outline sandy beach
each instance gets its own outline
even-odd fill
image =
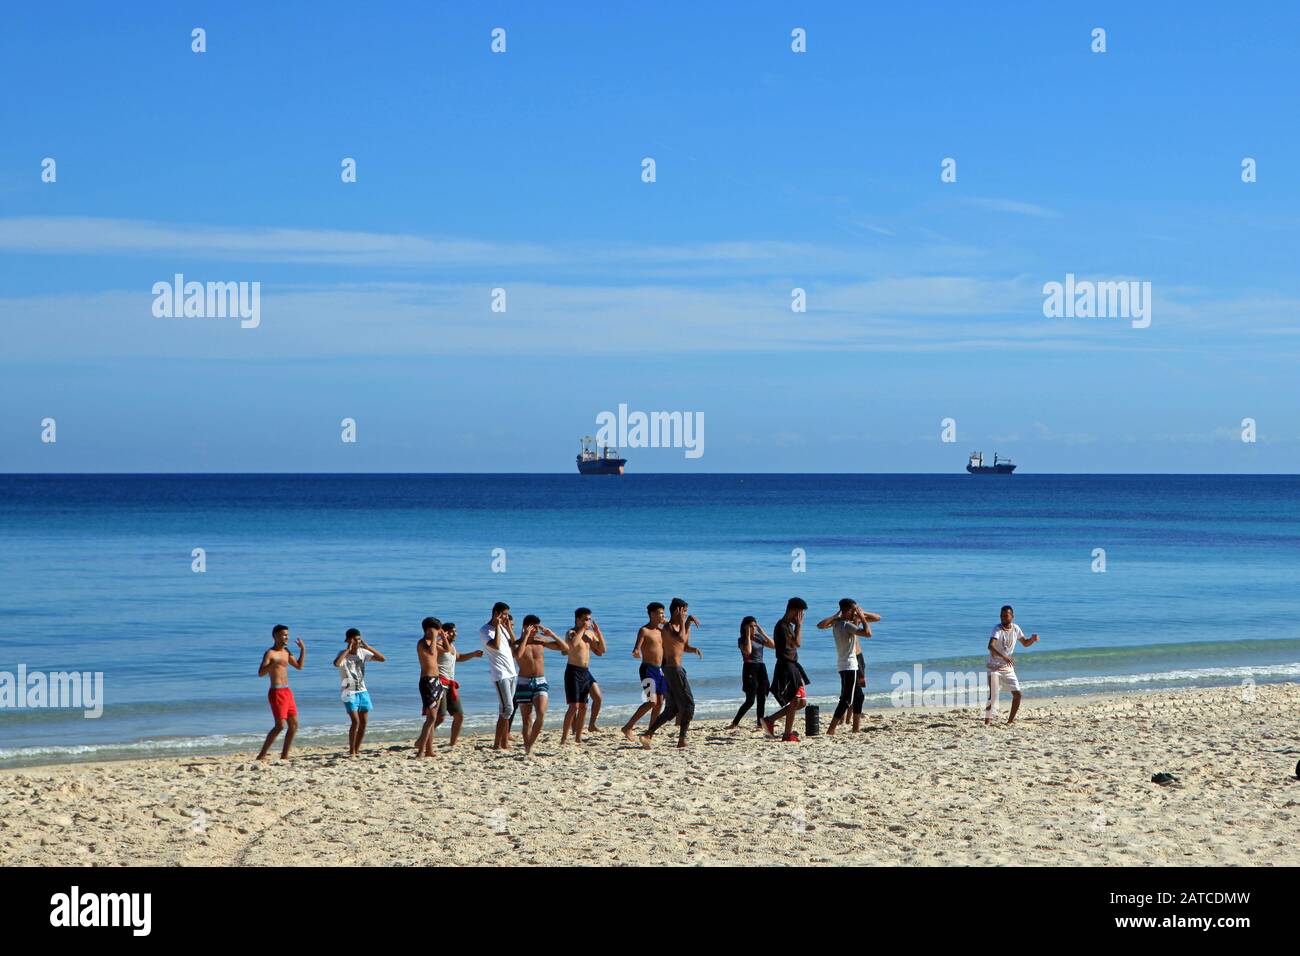
[[[24,768],[0,771],[0,865],[492,865],[833,864],[1300,865],[1297,841],[1300,684],[1259,685],[1248,702],[1240,686],[1059,700],[1028,699],[1016,724],[986,727],[973,711],[888,710],[869,714],[862,731],[783,744],[711,719],[692,726],[690,749],[679,752],[666,732],[649,752],[631,745],[611,726],[578,747],[558,748],[558,726],[545,732],[532,758],[489,750],[490,738],[469,737],[430,760],[414,760],[410,746],[372,745],[356,760],[322,748],[299,751],[289,762],[256,763],[250,754]],[[1178,781],[1163,786],[1150,781],[1157,772],[1173,773]]]

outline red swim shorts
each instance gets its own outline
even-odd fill
[[[298,713],[293,694],[290,688],[271,688],[268,692],[268,699],[273,716],[277,721],[285,719],[290,716],[296,717]]]

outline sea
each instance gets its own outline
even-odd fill
[[[641,701],[633,641],[648,602],[684,598],[701,624],[693,636],[704,656],[686,660],[700,716],[731,716],[742,698],[737,640],[741,617],[754,614],[770,633],[792,595],[809,603],[802,655],[814,701],[832,705],[838,688],[831,634],[813,627],[848,596],[882,617],[865,644],[868,707],[916,705],[918,684],[983,671],[988,638],[1004,603],[1041,642],[1015,655],[1028,708],[1038,697],[1216,686],[1247,698],[1257,684],[1300,680],[1300,476],[785,474],[580,476],[576,474],[46,475],[0,475],[0,766],[255,750],[272,723],[258,666],[277,623],[307,644],[306,666],[289,674],[302,716],[298,744],[345,744],[347,722],[333,660],[351,626],[386,657],[365,672],[373,700],[369,742],[411,743],[420,726],[416,645],[425,615],[457,623],[461,651],[479,648],[478,631],[498,599],[563,633],[578,605],[591,608],[610,645],[591,667],[606,697],[601,722],[611,729]],[[95,707],[30,706],[32,674],[101,675],[103,692]],[[492,726],[496,700],[483,659],[458,665],[469,733]],[[563,709],[563,657],[548,652],[552,727]]]

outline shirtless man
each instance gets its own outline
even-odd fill
[[[440,705],[445,689],[440,677],[439,654],[442,646],[441,623],[437,618],[427,617],[422,622],[423,637],[417,642],[417,655],[420,666],[419,690],[422,706],[421,712],[425,719],[422,729],[416,743],[416,757],[433,757],[432,742]]]
[[[549,687],[544,672],[544,654],[547,649],[568,653],[569,646],[540,621],[538,616],[530,614],[523,619],[523,628],[518,650],[519,677],[514,699],[521,712],[522,732],[526,755],[530,755],[534,744],[542,729],[549,698]]]
[[[592,611],[584,606],[575,610],[575,627],[567,632],[564,641],[568,649],[565,653],[568,658],[564,676],[564,680],[567,708],[562,733],[561,746],[565,745],[569,733],[572,728],[576,745],[581,743],[581,737],[586,715],[588,697],[598,692],[588,666],[592,652],[602,657],[606,650],[606,643],[598,625],[592,618]],[[593,723],[591,729],[595,730],[593,710]]]
[[[688,728],[694,713],[694,702],[686,672],[682,664],[684,653],[691,652],[702,658],[702,650],[689,644],[691,627],[699,625],[698,619],[688,613],[688,604],[680,598],[673,598],[670,603],[671,619],[662,629],[663,673],[667,687],[667,706],[638,739],[644,748],[650,749],[653,734],[662,726],[676,717],[679,726],[678,749],[685,749]]]
[[[280,759],[288,759],[292,742],[298,726],[296,702],[288,685],[287,670],[290,665],[301,671],[305,660],[305,644],[300,638],[295,642],[300,651],[297,660],[293,658],[288,650],[289,630],[286,625],[275,625],[272,630],[273,646],[264,653],[257,676],[269,676],[270,684],[268,699],[275,723],[265,740],[257,759],[265,760],[272,745],[287,723],[287,730]]]
[[[642,661],[639,668],[643,701],[631,718],[620,730],[630,742],[637,742],[633,732],[638,721],[647,713],[651,712],[651,724],[660,715],[666,693],[666,683],[662,673],[663,652],[661,632],[665,622],[665,611],[663,603],[653,602],[647,605],[648,622],[639,629],[631,654]]]

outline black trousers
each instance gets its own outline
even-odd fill
[[[770,687],[766,664],[745,662],[742,669],[742,688],[746,696],[732,723],[738,724],[753,705],[757,702],[757,719],[760,727],[765,714],[765,706]]]
[[[662,669],[667,687],[666,702],[664,709],[648,729],[648,733],[653,734],[662,726],[675,718],[679,719],[681,737],[685,736],[695,708],[693,696],[688,682],[686,669],[680,667],[664,666]]]
[[[833,721],[838,721],[846,715],[851,707],[855,713],[861,713],[864,701],[863,689],[858,685],[858,671],[840,671],[840,696],[833,717]]]

